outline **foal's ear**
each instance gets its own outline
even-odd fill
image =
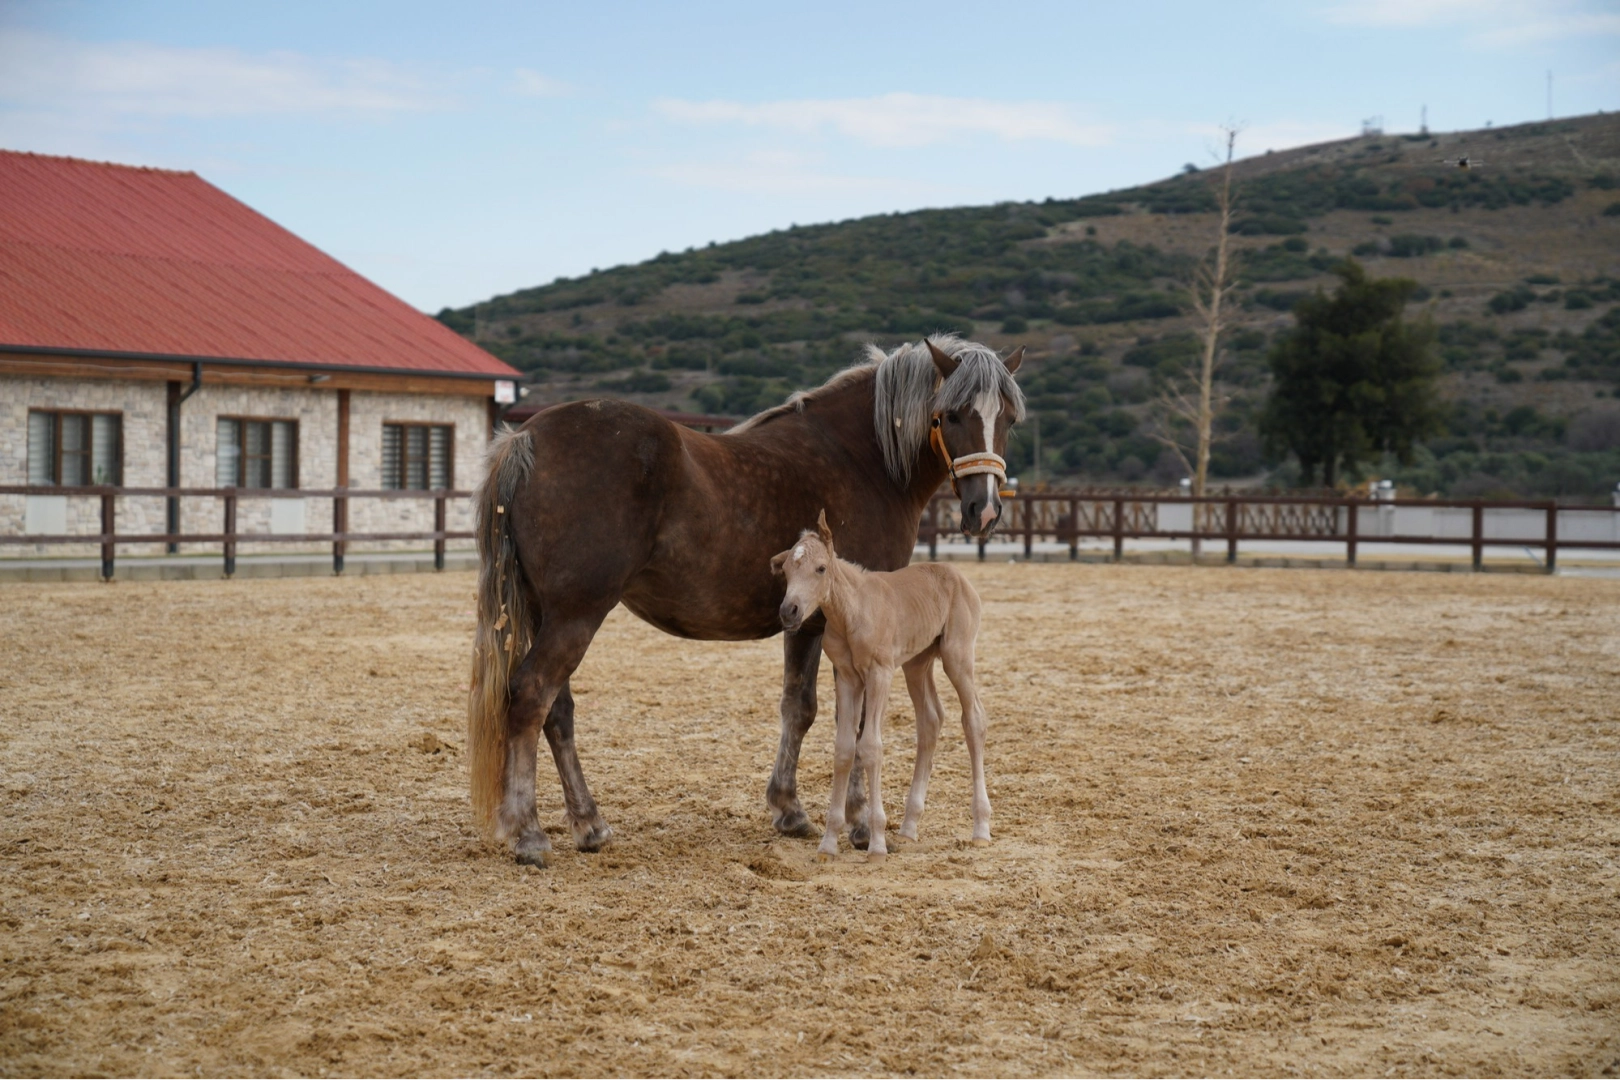
[[[942,377],[949,378],[959,366],[960,360],[946,353],[935,345],[931,339],[924,339],[933,360]]]
[[[1021,345],[1009,356],[1003,361],[1005,366],[1009,373],[1016,373],[1022,361],[1025,351],[1025,347]]]
[[[784,566],[785,562],[792,553],[792,549],[788,549],[772,557],[770,561],[770,565],[773,575],[778,576],[785,576]]]
[[[825,511],[823,508],[818,516],[817,529],[819,537],[825,546],[831,551],[833,548],[833,537],[826,516]]]

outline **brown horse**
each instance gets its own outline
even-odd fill
[[[473,809],[483,825],[522,862],[543,865],[550,843],[538,820],[535,792],[538,739],[543,730],[561,780],[570,827],[579,850],[598,850],[611,836],[583,777],[574,744],[574,704],[568,683],[603,620],[617,603],[672,635],[711,640],[754,640],[778,633],[783,589],[768,563],[826,508],[844,555],[874,570],[896,569],[910,561],[923,508],[947,476],[957,488],[965,530],[986,537],[1001,517],[999,486],[1008,429],[1023,413],[1023,396],[1013,380],[1023,349],[1004,360],[986,346],[938,337],[888,353],[869,347],[868,360],[719,436],[696,433],[641,407],[604,399],[547,408],[491,446],[488,474],[475,499],[481,567],[468,727]],[[785,635],[781,741],[766,796],[779,832],[808,836],[812,829],[795,792],[799,747],[814,718],[823,621],[816,619]],[[856,845],[865,842],[864,794],[852,786],[847,811]]]

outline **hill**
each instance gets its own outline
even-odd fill
[[[852,362],[863,339],[889,344],[935,330],[954,330],[1000,347],[1030,346],[1023,381],[1040,430],[1040,462],[1034,462],[1036,422],[1021,427],[1008,458],[1028,481],[1067,477],[1093,482],[1174,482],[1181,470],[1144,429],[1151,389],[1193,348],[1182,283],[1215,239],[1213,174],[1189,168],[1180,175],[1140,187],[1073,199],[900,213],[790,229],[553,282],[438,315],[444,323],[534,376],[539,401],[614,395],[666,407],[746,416]],[[1373,135],[1244,159],[1236,165],[1241,323],[1229,337],[1221,377],[1226,404],[1212,470],[1219,480],[1289,482],[1288,467],[1268,470],[1251,424],[1268,382],[1265,349],[1293,324],[1288,311],[1299,296],[1332,283],[1331,266],[1350,255],[1376,276],[1409,276],[1423,285],[1414,316],[1434,319],[1446,368],[1447,429],[1396,475],[1404,485],[1426,492],[1600,496],[1620,480],[1620,258],[1620,116],[1598,116],[1450,134]],[[1486,163],[1468,171],[1441,163],[1465,155]]]

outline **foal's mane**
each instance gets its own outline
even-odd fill
[[[874,379],[874,430],[883,454],[886,470],[899,485],[909,485],[916,452],[926,439],[932,416],[937,411],[967,408],[984,393],[997,392],[1011,404],[1013,420],[1022,420],[1026,411],[1023,394],[997,353],[986,346],[947,334],[929,336],[934,345],[960,362],[955,372],[942,383],[926,342],[906,343],[887,353],[874,345],[866,345],[866,358],[836,374],[820,387],[794,393],[782,404],[763,411],[728,430],[727,435],[745,433],[785,415],[802,412],[807,405],[864,379]]]

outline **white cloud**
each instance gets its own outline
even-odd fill
[[[553,97],[564,96],[572,89],[565,83],[528,68],[519,68],[514,71],[512,90],[521,96],[536,97]]]
[[[136,42],[90,43],[16,29],[0,29],[0,101],[8,106],[59,113],[97,113],[104,116],[199,117],[346,112],[394,112],[432,108],[437,103],[415,77],[376,60],[319,61],[297,54],[281,52],[250,54],[230,48],[183,48]]]
[[[1594,5],[1584,0],[1350,0],[1322,9],[1327,20],[1344,25],[1408,28],[1439,26],[1463,27],[1468,44],[1489,47],[1509,47],[1575,36],[1612,36],[1620,33],[1620,15],[1607,4]]]
[[[1081,123],[1071,106],[1053,102],[1010,102],[901,93],[892,93],[868,98],[782,101],[751,104],[723,100],[700,102],[671,99],[656,100],[654,108],[669,119],[690,123],[730,123],[804,133],[830,129],[868,145],[890,148],[913,148],[952,141],[966,136],[988,134],[1010,141],[1043,140],[1082,146],[1106,145],[1114,133],[1109,126]]]

